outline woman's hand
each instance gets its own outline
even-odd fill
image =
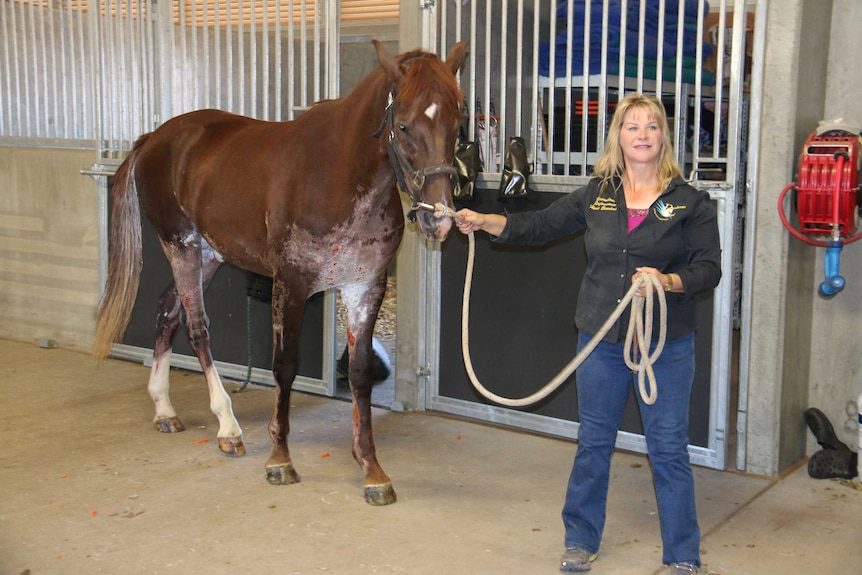
[[[636,272],[632,277],[632,284],[643,274],[656,277],[661,285],[664,291],[673,291],[676,287],[676,279],[674,274],[664,274],[655,268],[649,267],[636,268]],[[635,296],[642,297],[646,297],[646,286],[642,283],[636,292]],[[671,289],[667,289],[669,285]]]
[[[456,226],[463,234],[468,234],[474,231],[483,230],[494,236],[498,236],[503,230],[506,224],[506,217],[498,214],[484,214],[476,212],[466,208],[457,211],[460,218],[455,219]]]

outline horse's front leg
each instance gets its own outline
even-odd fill
[[[267,482],[274,485],[287,485],[299,482],[300,478],[293,465],[288,446],[290,398],[292,386],[298,370],[299,348],[299,341],[305,298],[297,287],[291,288],[276,276],[273,283],[272,309],[273,345],[274,350],[272,368],[276,386],[275,404],[268,428],[272,441],[271,455],[265,465]]]
[[[372,342],[373,330],[386,288],[385,273],[372,284],[352,286],[342,289],[341,294],[347,311],[349,363],[349,379],[353,404],[353,455],[365,474],[363,484],[366,502],[375,505],[387,505],[395,502],[397,497],[391,481],[378,462],[372,431],[371,398],[373,383],[373,355]]]

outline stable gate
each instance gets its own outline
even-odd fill
[[[480,174],[473,203],[478,211],[533,210],[582,184],[601,148],[615,103],[628,91],[657,94],[666,105],[678,162],[696,186],[709,192],[718,210],[723,250],[723,280],[713,294],[699,302],[695,385],[693,390],[690,452],[695,463],[723,469],[729,424],[733,326],[738,318],[742,212],[753,21],[753,7],[742,0],[577,0],[553,2],[514,0],[506,2],[439,2],[436,35],[441,55],[454,41],[469,38],[471,49],[462,79],[469,111],[468,139],[479,142],[486,171]],[[484,234],[478,234],[471,311],[470,340],[476,374],[495,394],[524,398],[555,376],[575,354],[577,334],[573,324],[577,290],[585,263],[581,235],[540,249],[493,245]],[[521,410],[494,406],[471,388],[461,358],[461,305],[467,244],[463,237],[451,237],[428,256],[427,364],[420,372],[426,379],[422,404],[427,408],[564,437],[577,438],[577,400],[573,377],[560,390],[538,405]],[[527,199],[500,198],[502,162],[509,137],[520,136],[526,141],[533,170]],[[616,446],[646,452],[636,406],[630,401]]]

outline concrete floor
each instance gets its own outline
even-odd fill
[[[255,388],[233,395],[235,412],[244,429],[248,455],[239,459],[220,455],[202,375],[176,371],[172,396],[188,431],[174,435],[157,433],[151,424],[153,409],[145,388],[148,370],[141,365],[113,360],[98,364],[86,354],[0,340],[0,429],[5,442],[0,454],[0,575],[94,574],[405,574],[412,575],[555,574],[562,549],[561,504],[575,443],[424,413],[374,412],[378,454],[398,493],[398,503],[378,509],[363,502],[360,472],[350,453],[352,414],[349,402],[294,393],[291,441],[293,457],[303,482],[277,488],[265,482],[263,466],[270,448],[266,428],[274,392]],[[778,480],[695,467],[705,573],[726,575],[858,573],[862,558],[862,494],[857,483],[810,479],[803,463]],[[658,521],[648,463],[643,456],[619,452],[614,456],[608,520],[603,547],[592,574],[651,575],[662,572]]]

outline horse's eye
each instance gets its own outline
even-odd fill
[[[408,127],[403,124],[399,123],[398,125],[398,129],[402,132],[407,133],[409,133],[409,131]]]

